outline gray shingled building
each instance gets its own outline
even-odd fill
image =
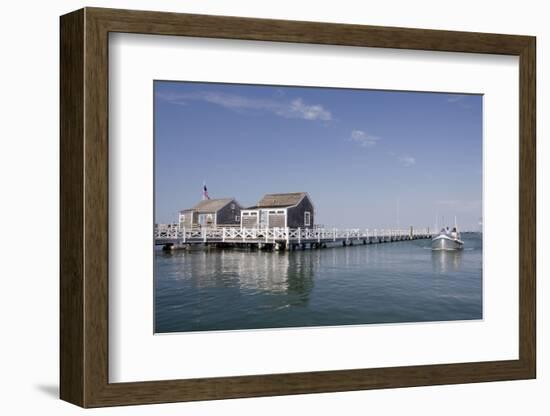
[[[223,198],[221,199],[209,199],[201,201],[192,208],[180,211],[179,218],[180,227],[189,229],[197,227],[211,227],[240,226],[242,206],[233,198]]]
[[[289,193],[267,194],[254,206],[241,210],[241,227],[246,228],[281,228],[285,227],[294,228],[311,228],[314,226],[315,210],[312,202],[306,192],[298,192],[296,193]]]

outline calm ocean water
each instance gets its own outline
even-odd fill
[[[461,252],[431,252],[429,239],[382,244],[287,252],[267,252],[230,249],[155,251],[156,288],[155,293],[155,333],[174,332],[361,324],[482,319],[482,242],[480,234],[463,234],[465,249]]]

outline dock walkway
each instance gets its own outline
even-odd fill
[[[195,244],[236,245],[243,245],[256,246],[260,248],[273,248],[277,250],[283,249],[290,250],[298,248],[317,248],[326,247],[328,243],[339,243],[343,245],[364,244],[371,244],[431,238],[430,229],[396,229],[376,229],[372,230],[348,229],[304,228],[246,228],[234,227],[191,229],[180,228],[177,224],[158,225],[155,229],[155,244],[171,248],[183,247]]]

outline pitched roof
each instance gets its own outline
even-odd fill
[[[238,205],[233,198],[224,198],[220,199],[211,199],[203,200],[198,203],[192,208],[181,211],[182,212],[188,211],[192,211],[200,213],[210,213],[217,212],[228,204],[234,201]]]
[[[305,192],[298,192],[296,193],[287,193],[271,194],[267,194],[257,203],[257,207],[261,208],[264,207],[287,207],[292,206],[297,204],[301,201],[303,197],[307,195]]]

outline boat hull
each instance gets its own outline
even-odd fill
[[[436,237],[432,241],[432,250],[461,250],[464,245],[463,241],[456,239],[450,237],[445,235],[441,235]]]

